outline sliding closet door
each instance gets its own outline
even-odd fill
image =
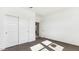
[[[28,42],[28,21],[25,19],[23,19],[19,18],[19,44],[20,44]]]
[[[18,17],[13,16],[9,15],[7,15],[5,21],[6,19],[6,32],[5,30],[6,38],[6,43],[7,47],[13,46],[18,44]]]

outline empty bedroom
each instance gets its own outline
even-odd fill
[[[0,50],[3,51],[79,51],[79,7],[0,7]]]

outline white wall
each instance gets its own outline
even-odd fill
[[[40,25],[40,35],[41,37],[45,37],[50,39],[59,41],[68,43],[72,44],[77,45],[79,46],[79,8],[66,8],[66,9],[53,14],[53,13],[50,15],[43,18],[43,20],[41,20]]]
[[[40,22],[42,18],[42,16],[40,16],[40,15],[35,13],[36,20],[35,18],[36,22]]]

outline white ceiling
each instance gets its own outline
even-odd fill
[[[37,14],[41,16],[45,16],[58,11],[64,8],[62,7],[33,7],[32,10]]]

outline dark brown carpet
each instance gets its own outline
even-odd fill
[[[36,40],[36,41],[28,43],[26,43],[14,46],[7,48],[4,50],[2,51],[31,51],[30,47],[37,44],[42,42],[43,41],[47,40],[49,39],[43,38],[39,38],[37,39]],[[79,51],[79,46],[75,46],[70,44],[65,43],[52,40],[49,41],[51,41],[60,45],[64,47],[64,50],[62,51]],[[54,51],[52,50],[48,48],[49,50],[50,51]],[[47,47],[46,46],[46,48],[47,48]]]

